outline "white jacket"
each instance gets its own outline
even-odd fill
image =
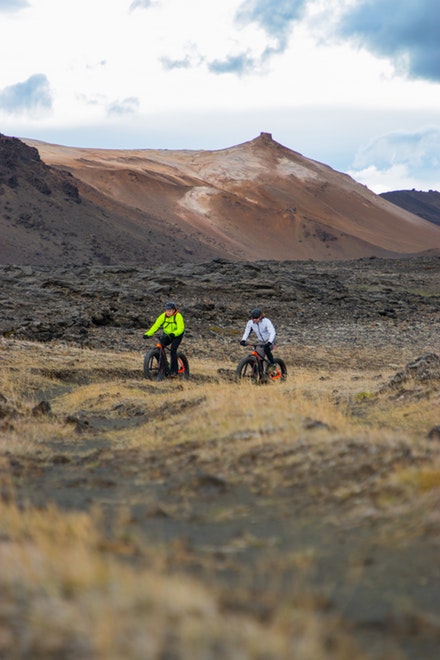
[[[243,335],[242,340],[246,341],[252,330],[255,333],[259,341],[263,342],[267,342],[274,343],[276,336],[276,332],[273,324],[268,318],[264,317],[257,323],[251,319],[248,321]]]

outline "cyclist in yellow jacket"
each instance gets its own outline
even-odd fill
[[[182,314],[178,311],[176,303],[168,301],[165,305],[165,311],[160,314],[152,326],[144,333],[144,337],[150,337],[162,327],[162,334],[160,338],[160,343],[164,346],[170,345],[171,354],[170,371],[172,376],[177,374],[178,369],[177,354],[177,350],[183,338],[185,327],[184,320]]]

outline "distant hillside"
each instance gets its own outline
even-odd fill
[[[54,266],[76,264],[126,264],[160,263],[169,259],[172,254],[179,254],[182,248],[182,239],[172,227],[165,226],[147,213],[138,213],[132,209],[130,218],[123,207],[112,204],[97,191],[78,180],[64,168],[53,168],[44,163],[35,147],[29,146],[19,139],[0,135],[0,263],[41,266]],[[223,256],[196,238],[184,234],[183,238],[187,251],[194,251],[202,260]]]
[[[218,258],[234,261],[275,260],[343,260],[367,257],[394,257],[421,254],[440,254],[440,227],[387,201],[347,175],[289,149],[276,142],[269,133],[262,133],[256,139],[224,149],[213,151],[150,149],[118,150],[66,147],[26,139],[22,140],[0,136],[0,262],[35,265],[96,264],[170,265],[183,262],[198,263]]]
[[[406,190],[394,191],[383,193],[380,196],[398,206],[422,218],[440,226],[440,192],[432,190],[427,192],[423,191],[418,191],[414,190]]]

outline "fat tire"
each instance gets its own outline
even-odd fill
[[[258,362],[256,358],[251,356],[247,356],[240,361],[236,369],[236,375],[237,379],[243,380],[247,379],[254,383],[258,383],[260,380],[260,375],[259,371]]]
[[[278,368],[277,370],[277,374],[272,376],[270,373],[267,373],[268,367],[269,365],[266,366],[265,374],[267,378],[267,381],[272,382],[284,382],[287,378],[287,368],[285,362],[280,358],[277,357],[273,359],[275,364]]]
[[[184,380],[188,380],[190,376],[190,371],[188,359],[184,353],[177,351],[178,369],[178,377]]]
[[[144,358],[144,368],[143,366],[144,377],[150,380],[161,380],[164,375],[159,367],[160,359],[160,351],[157,347],[147,352]]]

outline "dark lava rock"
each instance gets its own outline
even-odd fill
[[[406,365],[403,371],[398,372],[388,383],[388,387],[397,387],[410,380],[419,382],[434,381],[440,381],[440,357],[434,353],[426,353]]]
[[[231,262],[219,259],[199,264],[178,264],[160,263],[156,267],[110,266],[35,267],[23,266],[0,266],[0,284],[2,311],[0,318],[0,336],[43,342],[61,340],[84,347],[123,350],[144,350],[143,330],[151,325],[168,299],[176,300],[186,322],[185,345],[196,344],[199,355],[208,350],[204,345],[214,339],[220,351],[229,352],[229,346],[237,346],[251,309],[258,306],[274,321],[278,335],[278,346],[295,345],[338,347],[342,346],[386,348],[389,344],[427,353],[427,346],[439,354],[437,328],[440,318],[440,259],[435,256],[403,259],[362,259],[346,262],[287,261]],[[406,367],[402,378],[421,375],[428,367],[427,357],[421,366]]]
[[[440,441],[440,425],[436,425],[428,432],[427,437],[430,440]]]

